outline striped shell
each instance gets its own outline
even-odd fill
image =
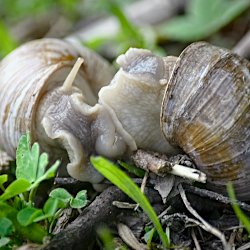
[[[109,83],[113,76],[114,72],[113,68],[103,59],[96,54],[83,47],[75,41],[66,41],[54,39],[42,39],[27,43],[23,45],[4,58],[0,64],[0,147],[4,150],[11,156],[15,157],[15,152],[20,136],[30,130],[32,140],[36,140],[39,136],[36,132],[37,120],[36,113],[40,100],[47,91],[62,84],[78,57],[80,56],[84,58],[84,64],[81,68],[74,84],[89,97],[87,101],[90,104],[95,104],[97,100],[97,94],[102,85]]]
[[[163,101],[161,116],[162,130],[167,140],[181,147],[194,161],[199,169],[203,171],[207,174],[209,187],[219,192],[226,193],[226,184],[232,180],[239,199],[246,200],[250,200],[250,83],[250,63],[227,50],[215,47],[206,43],[195,43],[186,48],[179,57],[173,71],[167,87]]]

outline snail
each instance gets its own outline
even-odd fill
[[[95,153],[111,158],[122,158],[139,148],[174,155],[180,152],[184,152],[191,157],[199,169],[207,174],[209,188],[225,194],[227,181],[233,181],[238,199],[250,200],[250,144],[249,140],[250,130],[249,119],[250,97],[250,63],[227,50],[202,42],[192,44],[185,49],[178,58],[170,56],[166,57],[158,57],[148,50],[131,48],[124,55],[120,55],[117,59],[120,69],[115,75],[113,69],[101,58],[85,49],[68,45],[68,42],[51,39],[31,42],[13,52],[2,61],[0,67],[0,144],[6,152],[13,155],[20,135],[31,130],[32,138],[40,143],[43,149],[53,155],[63,157],[67,151],[68,157],[67,171],[70,175],[80,180],[98,183],[102,178],[92,167],[89,161],[89,156]],[[67,68],[64,73],[56,73],[58,68],[57,63]],[[77,56],[81,56],[84,61],[83,67],[79,61],[73,66]],[[28,46],[35,47],[33,56],[29,57],[24,51],[33,51]],[[7,77],[4,72],[11,70],[15,64],[14,73]],[[24,80],[35,72],[36,77],[24,82]],[[20,79],[15,75],[22,71]],[[17,63],[13,63],[14,58],[18,58]],[[13,83],[14,76],[19,80]],[[61,50],[69,52],[60,54]],[[44,78],[43,71],[48,73]],[[92,83],[97,81],[97,87]],[[24,66],[26,59],[28,66]],[[73,68],[69,74],[69,67]],[[39,52],[40,49],[48,52]],[[87,56],[83,51],[88,51]],[[9,62],[13,66],[7,66]],[[46,45],[42,45],[45,40]],[[99,97],[97,102],[97,92]]]
[[[15,157],[15,152],[20,136],[29,130],[32,141],[38,141],[43,151],[50,152],[51,157],[58,158],[65,162],[70,158],[70,162],[68,169],[69,173],[76,177],[81,177],[81,169],[76,167],[82,162],[83,166],[87,158],[84,150],[78,140],[74,139],[75,135],[80,137],[85,131],[79,131],[80,128],[75,129],[80,121],[81,117],[78,105],[84,100],[86,106],[93,105],[97,102],[97,94],[100,88],[105,84],[109,83],[115,72],[112,66],[105,60],[95,53],[85,48],[76,40],[62,40],[46,38],[29,42],[19,47],[2,60],[0,66],[0,147],[12,157]],[[54,118],[59,120],[57,125],[60,126],[61,121],[63,128],[54,128],[49,120],[49,114],[46,118],[45,112],[54,109],[56,113]],[[78,57],[84,58],[84,62],[82,66],[76,64],[76,68],[80,67],[78,75],[75,69],[69,74]],[[89,181],[94,182],[99,181],[101,177],[97,174],[92,178],[89,172]],[[72,76],[74,81],[74,87],[68,89],[64,86],[70,85]],[[87,140],[84,146],[91,148],[91,140]],[[51,135],[53,129],[59,129],[55,133]],[[98,108],[92,112],[93,118]],[[92,168],[86,167],[90,173]],[[65,152],[65,148],[68,153],[68,158]],[[69,132],[72,128],[74,131]]]
[[[102,88],[99,93],[99,102],[115,113],[122,126],[135,140],[137,147],[165,153],[168,155],[177,154],[179,149],[186,153],[195,163],[198,168],[206,174],[209,188],[226,195],[226,184],[232,180],[238,198],[244,200],[250,200],[250,69],[250,63],[227,50],[202,42],[189,45],[178,58],[170,57],[163,58],[155,56],[150,52],[145,50],[131,49],[124,55],[119,56],[117,61],[121,68],[112,80],[111,84]]]

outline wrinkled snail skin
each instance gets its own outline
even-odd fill
[[[138,148],[147,149],[163,152],[169,155],[179,153],[179,148],[191,157],[198,168],[207,174],[209,188],[225,194],[228,181],[233,181],[238,198],[244,200],[250,200],[250,125],[249,121],[250,115],[250,65],[248,61],[243,59],[227,50],[204,43],[194,43],[186,48],[178,59],[173,57],[159,58],[147,50],[135,49],[130,49],[126,54],[119,57],[117,61],[121,68],[115,76],[110,85],[103,87],[99,93],[99,103],[116,116],[121,126],[132,138]]]
[[[74,114],[68,115],[67,111],[77,110],[76,106],[83,102],[87,110],[97,102],[97,94],[100,88],[110,82],[115,72],[112,66],[99,56],[93,52],[83,47],[75,41],[72,42],[55,39],[42,39],[27,43],[16,49],[0,62],[0,144],[3,150],[7,152],[10,156],[14,157],[18,141],[21,135],[30,130],[32,141],[38,141],[41,145],[43,150],[49,152],[51,156],[59,159],[64,158],[65,150],[69,151],[69,158],[74,161],[69,163],[67,167],[74,177],[78,177],[84,174],[84,181],[90,171],[89,179],[94,182],[100,180],[100,175],[93,171],[86,159],[90,152],[82,153],[82,148],[81,143],[77,136],[83,130],[79,121],[72,121]],[[76,60],[79,56],[84,58],[84,63],[81,67],[74,81],[74,86],[70,93],[63,93],[60,88],[71,70]],[[49,134],[49,127],[53,125],[49,123],[50,113],[54,110],[55,114],[58,110],[57,117],[57,121],[63,121],[62,132],[59,126],[54,130],[62,136],[57,140],[52,137],[56,135]],[[92,119],[87,116],[82,118],[83,122],[83,127]],[[69,125],[69,129],[64,130],[69,133],[63,133],[63,129]],[[77,165],[81,160],[83,165]],[[75,116],[78,118],[78,112]],[[89,141],[84,144],[88,145]],[[91,143],[89,147],[93,147]]]
[[[82,181],[87,181],[93,183],[99,183],[103,178],[101,175],[96,172],[89,162],[89,158],[91,154],[96,153],[104,155],[111,158],[116,158],[124,154],[127,150],[127,146],[124,142],[119,134],[116,130],[109,114],[103,107],[98,104],[91,106],[85,103],[82,93],[76,92],[72,89],[73,93],[65,93],[61,87],[48,94],[41,104],[41,108],[50,102],[50,105],[43,114],[41,124],[47,136],[52,143],[56,143],[55,148],[61,147],[67,150],[68,156],[70,161],[67,166],[67,170],[70,175],[75,178]],[[47,140],[46,145],[51,144]]]
[[[99,93],[99,103],[112,113],[115,118],[123,129],[123,137],[128,144],[135,144],[130,146],[132,149],[141,148],[169,154],[175,154],[179,152],[177,148],[172,146],[166,141],[161,132],[159,119],[163,94],[171,72],[176,60],[176,57],[169,57],[163,58],[155,56],[148,50],[130,48],[125,54],[118,57],[117,62],[121,67],[113,79],[110,85],[103,87]]]
[[[52,157],[59,158],[67,162],[67,171],[73,178],[98,184],[102,178],[89,163],[90,154],[96,153],[111,158],[122,158],[138,148],[160,152],[173,155],[183,151],[192,158],[198,168],[207,174],[209,188],[225,194],[228,181],[233,181],[238,199],[250,201],[250,63],[227,50],[204,43],[194,43],[187,47],[178,58],[172,57],[159,57],[144,49],[129,49],[125,54],[118,57],[117,61],[121,68],[114,76],[114,70],[104,59],[80,45],[76,40],[62,41],[55,39],[43,39],[28,43],[15,50],[0,63],[0,144],[9,155],[14,156],[18,141],[21,135],[30,130],[32,141],[39,141],[43,150],[49,152]]]

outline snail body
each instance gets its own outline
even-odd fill
[[[177,59],[171,57],[161,58],[143,50],[130,49],[125,55],[120,56],[117,60],[121,67],[110,85],[102,88],[99,93],[100,101],[116,113],[118,118],[122,123],[126,131],[132,134],[138,147],[162,152],[168,155],[175,154],[180,150],[190,156],[200,170],[206,173],[209,188],[222,193],[226,194],[226,186],[229,181],[233,182],[238,198],[244,200],[250,199],[250,72],[250,63],[227,50],[200,42],[188,46]],[[145,86],[153,86],[153,90],[146,90]],[[140,131],[146,131],[141,136]],[[146,140],[146,145],[141,142]],[[163,133],[159,133],[160,128]]]
[[[75,41],[67,41],[55,39],[42,39],[29,42],[16,49],[0,62],[0,68],[0,144],[3,150],[7,152],[10,156],[15,157],[15,152],[20,136],[29,131],[31,136],[32,141],[38,141],[41,146],[43,151],[49,152],[52,157],[61,159],[69,162],[67,171],[76,178],[85,180],[85,176],[92,182],[98,182],[102,178],[92,168],[88,166],[88,157],[94,150],[95,145],[93,139],[88,139],[87,133],[92,134],[96,134],[92,137],[98,138],[98,133],[103,134],[93,125],[91,129],[92,120],[97,117],[101,110],[99,106],[91,109],[97,102],[97,93],[102,86],[109,83],[115,72],[112,66],[98,55],[82,46]],[[74,87],[70,86],[67,88],[62,86],[78,57],[82,57],[84,61],[77,74],[73,73],[73,78],[67,81],[74,82]],[[82,145],[78,137],[84,137],[84,141]],[[104,112],[101,116],[105,117]],[[82,107],[84,110],[79,111]]]
[[[209,187],[225,194],[227,181],[233,181],[238,198],[250,201],[250,125],[249,121],[250,113],[250,65],[248,61],[241,58],[227,50],[204,43],[196,43],[189,46],[177,57],[159,57],[147,50],[139,49],[131,49],[116,59],[121,69],[114,75],[114,70],[104,59],[75,43],[53,39],[45,39],[26,44],[9,55],[0,63],[0,144],[7,153],[13,156],[20,136],[30,130],[32,141],[37,140],[45,151],[53,152],[54,157],[64,158],[65,151],[68,173],[79,180],[97,183],[103,178],[92,167],[89,162],[89,156],[96,153],[112,158],[119,158],[129,154],[139,148],[174,155],[182,151],[190,156],[198,167],[207,174]],[[75,62],[78,56],[84,58],[83,66]],[[6,74],[12,70],[12,75]]]

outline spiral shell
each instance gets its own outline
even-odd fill
[[[36,112],[40,101],[45,93],[57,86],[61,85],[70,71],[76,60],[80,56],[84,58],[84,65],[82,66],[74,84],[88,97],[87,103],[91,104],[95,104],[97,100],[97,94],[102,85],[109,83],[114,73],[113,68],[103,59],[96,54],[83,47],[75,41],[72,42],[54,39],[42,39],[27,43],[15,50],[0,62],[0,146],[4,150],[11,156],[15,157],[15,152],[20,136],[28,131],[31,131],[31,137],[34,142],[39,136],[36,128],[37,122]]]
[[[203,171],[207,174],[209,187],[219,192],[226,193],[226,184],[232,180],[239,199],[250,199],[250,121],[250,63],[227,50],[215,47],[206,43],[195,43],[186,48],[179,57],[168,84],[163,101],[161,116],[162,129],[166,139],[172,143],[181,147],[194,161],[199,169]]]

